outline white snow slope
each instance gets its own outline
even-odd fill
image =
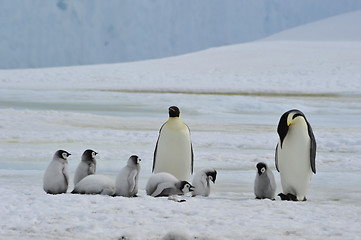
[[[2,0],[0,8],[0,69],[19,68],[28,68],[106,63],[125,62],[177,55],[213,47],[255,40],[285,29],[324,18],[351,11],[361,9],[361,2],[357,0],[300,0],[267,0],[249,1],[229,0],[225,1],[211,0],[204,1],[178,0],[171,1],[115,0],[100,1],[96,0],[51,0],[47,1],[39,0],[26,1],[22,0]]]
[[[212,49],[182,56],[141,62],[75,67],[17,70],[0,70],[0,239],[171,239],[171,234],[186,239],[360,239],[361,192],[359,186],[361,179],[361,51],[360,30],[353,28],[356,22],[361,22],[361,12],[359,11],[290,30],[291,36],[283,32],[267,40]],[[258,161],[265,161],[274,172],[278,186],[277,192],[282,191],[278,174],[274,167],[274,149],[278,139],[276,128],[280,115],[291,108],[299,108],[305,113],[313,128],[317,142],[316,173],[312,178],[306,202],[283,202],[278,198],[274,201],[253,199],[253,183],[256,172],[255,166]],[[167,118],[167,108],[172,104],[180,107],[183,121],[190,127],[195,155],[195,170],[210,166],[218,170],[217,180],[208,198],[184,196],[185,202],[180,203],[163,198],[153,198],[145,195],[144,187],[151,173],[152,156],[159,128]],[[115,180],[116,175],[131,154],[136,154],[142,158],[138,198],[131,198],[70,194],[71,185],[67,194],[49,195],[42,190],[42,176],[54,152],[62,148],[72,153],[69,159],[69,169],[71,180],[82,153],[87,147],[96,150],[101,158],[97,160],[97,173],[107,175]],[[332,23],[332,32],[342,32],[342,38],[329,32],[322,33]],[[305,34],[319,32],[317,38]],[[354,29],[348,36],[345,29]],[[298,31],[302,38],[293,37]]]

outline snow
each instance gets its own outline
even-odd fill
[[[216,48],[176,57],[130,63],[73,67],[0,71],[0,213],[0,239],[161,239],[176,234],[179,238],[214,239],[360,239],[359,217],[361,213],[361,192],[359,186],[361,179],[361,67],[361,43],[356,35],[343,35],[342,39],[325,38],[295,40],[282,33],[272,39]],[[275,128],[282,113],[292,108],[299,108],[305,113],[313,128],[317,144],[316,168],[318,173],[313,175],[305,202],[286,202],[254,199],[253,188],[257,162],[264,161],[275,174],[278,194],[281,190],[279,175],[274,166],[274,151],[278,138]],[[206,167],[213,167],[218,171],[216,184],[212,184],[210,197],[181,197],[186,202],[177,202],[162,198],[155,198],[145,195],[145,185],[151,174],[152,157],[160,126],[167,120],[167,108],[174,104],[180,108],[182,120],[190,127],[195,157],[195,172]],[[97,173],[115,180],[117,174],[131,155],[135,154],[142,158],[138,197],[132,198],[69,194],[74,187],[71,183],[67,194],[47,195],[42,188],[42,176],[55,151],[61,149],[70,151],[69,170],[71,182],[83,151],[90,148],[98,152]],[[299,30],[322,28],[332,22],[334,31],[341,31],[347,19],[351,19],[350,25],[361,21],[361,11],[340,16],[340,25],[334,18],[303,27]]]
[[[357,0],[305,0],[301,1],[267,0],[249,1],[229,0],[225,1],[211,0],[204,1],[178,0],[173,1],[113,0],[101,1],[95,0],[79,1],[59,0],[45,1],[39,0],[26,1],[22,0],[4,0],[1,5],[0,24],[0,68],[29,68],[125,62],[178,55],[218,46],[240,43],[261,38],[288,28],[297,26],[317,20],[347,12],[361,9],[361,2]]]

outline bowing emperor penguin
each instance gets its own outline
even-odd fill
[[[197,196],[197,195],[201,196],[208,197],[210,193],[210,182],[211,180],[214,184],[215,183],[217,174],[217,171],[213,168],[207,167],[209,168],[206,168],[202,169],[195,174],[193,178],[192,184],[194,187],[194,191],[192,191],[192,196]]]
[[[188,127],[180,118],[180,112],[177,106],[171,106],[169,109],[169,120],[163,124],[160,130],[154,153],[153,164],[153,172],[155,173],[166,172],[172,174],[178,179],[188,181],[193,171],[193,150],[190,135],[190,131]]]
[[[131,197],[135,197],[138,192],[138,184],[140,168],[140,164],[139,164],[141,160],[138,156],[134,155],[132,155],[128,160],[126,166],[121,169],[116,178],[115,185],[116,189],[115,194],[116,196]]]
[[[81,162],[79,164],[76,170],[74,177],[74,186],[81,180],[85,177],[92,174],[95,174],[96,170],[96,161],[95,157],[97,154],[98,153],[90,149],[86,149],[88,150],[85,150],[82,156]]]
[[[272,172],[265,163],[261,162],[260,162],[256,165],[257,171],[254,184],[254,193],[256,197],[256,199],[263,199],[267,198],[273,200],[274,200],[276,188],[276,184],[274,176]]]
[[[46,170],[43,179],[43,188],[46,193],[53,194],[57,194],[66,193],[68,188],[69,181],[68,168],[68,163],[67,159],[71,154],[66,151],[62,150],[59,150],[55,152],[55,153],[52,160]]]
[[[285,112],[281,117],[277,129],[279,137],[279,141],[276,147],[275,154],[275,163],[277,171],[280,172],[281,181],[283,192],[279,194],[282,200],[305,201],[306,199],[306,193],[311,179],[312,173],[316,173],[315,156],[316,158],[316,141],[311,126],[302,112],[296,109]]]

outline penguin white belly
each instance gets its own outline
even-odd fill
[[[192,156],[190,135],[188,127],[179,119],[169,119],[166,124],[162,127],[159,138],[157,147],[155,167],[154,168],[154,173],[167,172],[173,175],[180,180],[189,180],[191,173]]]
[[[311,179],[312,173],[310,162],[310,139],[308,135],[307,131],[301,131],[305,129],[304,126],[291,126],[281,148],[281,143],[279,143],[278,148],[278,167],[280,172],[283,191],[286,194],[291,193],[297,196],[298,200],[304,200],[307,190],[309,184]],[[296,129],[301,128],[303,129]]]

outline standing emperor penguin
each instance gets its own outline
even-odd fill
[[[279,136],[279,141],[276,147],[275,154],[275,163],[277,171],[280,172],[281,181],[283,192],[279,194],[282,200],[305,201],[306,199],[306,193],[311,179],[312,173],[316,173],[315,156],[316,158],[316,141],[311,126],[302,112],[296,109],[285,112],[282,116],[279,122],[277,131]]]
[[[46,193],[53,194],[57,194],[66,193],[66,192],[68,188],[69,181],[68,168],[68,163],[67,159],[71,154],[63,150],[58,150],[54,155],[52,160],[46,170],[43,179],[43,188]]]
[[[269,169],[267,165],[262,162],[260,162],[256,165],[257,171],[254,184],[254,192],[257,200],[258,199],[263,199],[267,198],[273,200],[274,200],[275,193],[276,189],[276,184],[274,176],[271,169]]]
[[[160,130],[154,153],[153,164],[153,172],[155,173],[166,172],[172,174],[178,179],[188,181],[193,171],[193,150],[190,135],[190,131],[188,127],[180,118],[180,112],[177,106],[171,106],[169,109],[169,120],[163,124]]]
[[[134,155],[132,155],[128,160],[126,166],[121,169],[116,178],[115,185],[116,189],[115,194],[116,196],[131,197],[135,197],[138,192],[138,184],[140,168],[140,164],[139,164],[141,160],[138,156]]]
[[[82,156],[81,162],[79,164],[76,170],[74,177],[74,186],[81,180],[85,177],[92,174],[95,174],[96,170],[96,160],[95,158],[98,153],[90,149],[86,149],[88,150],[85,150]]]

